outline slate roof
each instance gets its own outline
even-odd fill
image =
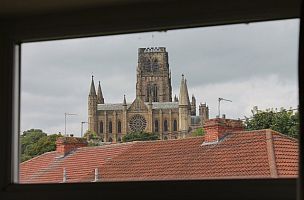
[[[178,102],[153,102],[152,105],[152,109],[177,109],[178,107]],[[105,110],[123,110],[123,103],[115,103],[111,104],[110,103],[106,104],[98,104],[97,109],[98,110],[104,111]],[[128,108],[132,105],[128,103],[127,104],[127,108]],[[148,106],[148,102],[145,102],[145,105]]]
[[[57,152],[49,152],[20,164],[20,183],[57,183],[62,182],[63,174],[63,168],[65,168],[67,173],[67,182],[89,182],[94,180],[94,170],[98,167],[99,175],[99,181],[117,181],[160,180],[211,179],[244,178],[248,179],[253,178],[284,178],[291,177],[296,178],[298,175],[298,141],[277,132],[269,130],[260,130],[256,131],[248,131],[234,132],[227,135],[216,144],[208,145],[202,145],[204,141],[204,137],[195,137],[183,139],[155,141],[146,141],[114,144],[96,147],[82,147],[64,157],[57,157]]]
[[[152,109],[174,109],[178,108],[179,105],[178,102],[153,102],[152,105]],[[149,103],[145,102],[146,105],[149,105],[147,104]]]
[[[123,110],[123,103],[115,103],[117,104],[113,103],[113,104],[108,103],[106,104],[98,104],[97,106],[97,110],[103,110],[101,111],[106,110]],[[127,108],[129,108],[131,105],[132,104],[127,104]]]

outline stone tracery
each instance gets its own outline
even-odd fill
[[[143,132],[141,131],[145,130],[147,124],[146,119],[141,115],[137,114],[133,116],[129,121],[129,126],[132,132]]]

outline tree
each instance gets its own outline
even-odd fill
[[[159,139],[159,135],[155,133],[139,132],[131,132],[133,133],[129,133],[124,136],[123,136],[122,140],[123,142],[138,141],[144,141],[153,140],[157,140]]]
[[[88,130],[87,130],[83,137],[86,138],[87,138],[87,140],[95,139],[99,139],[99,137],[96,132]]]
[[[30,148],[29,146],[34,144],[38,142],[37,141],[43,137],[47,136],[46,132],[45,134],[41,129],[29,129],[31,130],[24,131],[20,138],[21,150],[21,154],[25,153],[25,151],[29,148]]]
[[[203,128],[199,128],[195,130],[192,134],[192,136],[196,137],[197,136],[201,136],[205,135],[205,130]]]
[[[29,129],[31,130],[24,131],[20,138],[21,148],[21,162],[25,161],[39,155],[43,154],[43,153],[56,150],[56,142],[57,138],[62,136],[60,134],[56,134],[48,135],[41,130],[39,129]]]
[[[276,109],[267,109],[264,111],[260,110],[256,107],[255,106],[252,110],[252,117],[248,118],[246,117],[245,125],[247,130],[248,130],[271,129],[279,132],[289,136],[291,137],[298,138],[299,132],[299,116],[298,112],[293,112],[293,110],[286,110],[285,108],[281,108],[279,111]]]

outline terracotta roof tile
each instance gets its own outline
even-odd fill
[[[64,157],[60,158],[56,157],[56,152],[52,152],[44,154],[27,162],[21,163],[20,168],[20,182],[26,183],[63,182],[63,168],[66,168],[67,182],[86,182],[94,180],[94,169],[98,168],[100,181],[157,180],[207,179],[240,178],[270,178],[271,174],[266,136],[267,129],[258,131],[248,131],[234,132],[227,135],[220,141],[216,144],[208,145],[202,145],[204,141],[204,137],[198,137],[174,140],[137,142],[125,143],[95,147],[86,147],[80,148]],[[275,165],[277,172],[279,178],[290,177],[297,177],[298,173],[298,142],[279,133],[271,131],[273,143],[273,149],[275,153]]]

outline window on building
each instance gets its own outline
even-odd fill
[[[158,133],[159,131],[159,125],[158,120],[155,120],[154,125],[154,132]]]
[[[167,132],[168,130],[168,121],[166,120],[164,120],[164,131]]]
[[[100,130],[99,128],[101,134],[102,132],[103,134],[103,129],[104,129],[103,125],[103,121],[101,121],[100,124]]]
[[[151,87],[150,84],[148,84],[146,90],[146,99],[145,100],[146,102],[149,101],[150,95],[151,97],[152,98],[151,94],[152,95]],[[153,99],[151,99],[152,100],[153,102]]]
[[[173,131],[177,131],[177,120],[174,120],[173,123]]]
[[[109,133],[112,133],[112,121],[110,121],[109,124]]]
[[[157,86],[155,83],[153,86],[153,102],[157,102],[158,101],[158,97]]]
[[[116,132],[121,133],[121,121],[118,121],[118,125],[116,126],[118,126],[117,130],[119,130]]]

